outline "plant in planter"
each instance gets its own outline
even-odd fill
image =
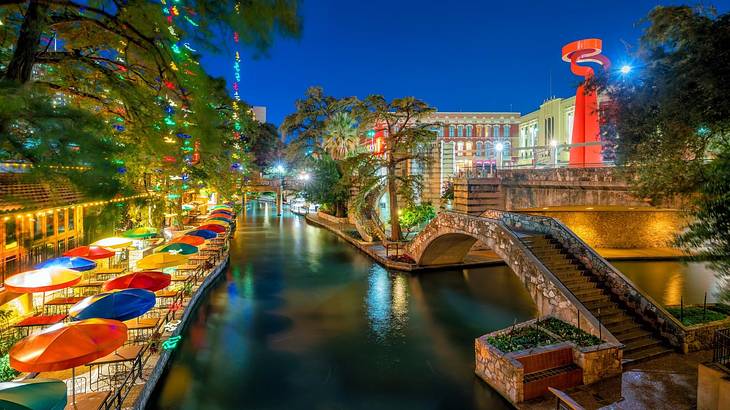
[[[503,334],[487,338],[488,343],[505,353],[534,348],[559,342],[548,334],[538,328],[530,326],[520,328],[511,330]]]

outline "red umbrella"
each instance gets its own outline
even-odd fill
[[[185,235],[178,237],[171,240],[170,243],[183,243],[188,244],[194,246],[199,246],[205,243],[205,239],[201,237],[189,235]]]
[[[127,338],[127,327],[123,322],[105,319],[89,319],[76,322],[62,323],[48,328],[39,333],[31,335],[17,342],[9,351],[10,367],[22,372],[38,372],[63,370],[71,368],[75,380],[75,367],[83,365],[111,353],[123,345]],[[75,387],[73,393],[75,403]]]
[[[227,232],[225,228],[219,225],[212,224],[208,224],[206,225],[202,225],[197,228],[197,229],[202,230],[207,230],[212,231],[218,233],[222,233]]]
[[[115,289],[121,289],[134,288],[150,290],[154,292],[166,288],[171,282],[171,275],[155,271],[140,271],[122,275],[106,281],[103,286],[103,290],[107,291]]]
[[[72,249],[64,253],[63,252],[63,256],[74,257],[81,257],[94,260],[101,259],[109,258],[115,255],[115,251],[99,246],[90,245],[92,246],[80,246]]]

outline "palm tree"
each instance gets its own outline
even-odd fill
[[[322,146],[330,155],[333,159],[340,160],[345,158],[356,151],[360,143],[355,120],[348,112],[337,112],[327,122]]]

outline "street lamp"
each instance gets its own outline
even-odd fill
[[[499,142],[495,144],[495,148],[497,156],[497,168],[501,168],[502,162],[502,156],[504,147],[503,143]]]
[[[630,73],[632,70],[633,69],[632,66],[626,64],[622,66],[621,66],[620,70],[619,70],[622,75],[626,75]]]
[[[551,140],[550,140],[549,144],[553,149],[553,154],[552,152],[553,160],[553,164],[556,169],[557,165],[557,150],[558,144],[557,140],[553,139]]]
[[[284,178],[286,170],[285,166],[282,164],[277,164],[275,168],[275,172],[279,175],[280,181],[279,192],[280,190],[279,197],[279,203],[277,207],[277,216],[281,216],[282,212],[284,196]]]

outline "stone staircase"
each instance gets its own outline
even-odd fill
[[[604,287],[597,276],[572,255],[556,240],[547,235],[517,232],[519,238],[532,252],[564,285],[625,347],[623,352],[624,362],[633,362],[649,359],[673,351],[658,335],[644,325],[634,313],[613,296],[610,290]]]

